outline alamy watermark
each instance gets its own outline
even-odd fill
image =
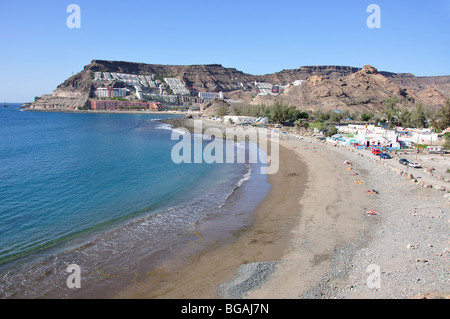
[[[368,17],[366,21],[366,23],[367,27],[371,29],[376,28],[378,29],[381,28],[381,9],[379,5],[375,4],[371,4],[367,7],[366,11],[367,13],[371,13]]]
[[[375,264],[371,264],[366,268],[366,272],[370,274],[367,279],[367,284],[368,288],[373,289],[379,289],[381,286],[381,269],[379,265]]]
[[[67,267],[66,271],[72,274],[67,277],[66,284],[69,289],[77,289],[81,288],[81,267],[76,264],[72,264]]]
[[[66,12],[71,14],[67,17],[66,24],[69,29],[74,29],[74,28],[78,29],[81,28],[81,9],[79,5],[75,4],[71,4],[66,8]]]
[[[202,120],[194,120],[193,135],[186,128],[179,128],[172,131],[171,140],[180,140],[172,149],[171,154],[172,161],[177,164],[184,163],[260,163],[269,165],[261,167],[261,173],[268,174],[274,174],[278,171],[279,165],[279,130],[273,129],[267,129],[251,127],[246,129],[233,127],[226,127],[225,134],[220,128],[214,127],[209,127],[203,133]],[[239,148],[231,141],[247,141],[253,144],[247,148]],[[270,155],[260,149],[270,150]],[[202,141],[207,141],[211,141],[205,145]]]

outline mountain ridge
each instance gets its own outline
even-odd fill
[[[195,92],[223,92],[225,96],[231,99],[238,99],[245,103],[270,103],[281,99],[299,108],[306,109],[329,109],[337,108],[361,111],[366,109],[375,110],[380,109],[382,101],[389,95],[396,95],[412,104],[417,102],[434,107],[441,107],[450,96],[450,76],[441,76],[417,77],[411,73],[396,73],[385,71],[380,71],[369,65],[359,68],[348,66],[330,65],[302,66],[297,69],[285,69],[274,73],[262,75],[252,75],[233,68],[224,67],[220,64],[169,65],[122,61],[92,60],[83,70],[58,85],[51,95],[44,95],[37,101],[32,104],[37,108],[76,109],[87,104],[88,99],[93,97],[96,88],[111,85],[116,87],[118,83],[114,81],[93,81],[93,73],[98,72],[111,72],[138,75],[149,75],[153,74],[162,77],[175,77],[181,79],[188,88],[195,88]],[[285,92],[277,96],[261,96],[254,82],[261,82],[288,86]],[[296,81],[305,82],[297,86],[289,85]],[[360,88],[365,87],[365,91]]]

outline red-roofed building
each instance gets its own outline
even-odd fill
[[[90,100],[91,110],[130,110],[134,109],[138,110],[142,109],[146,109],[154,111],[163,111],[164,109],[163,105],[159,102],[133,102],[129,101],[107,100]]]

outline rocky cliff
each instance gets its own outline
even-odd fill
[[[227,68],[217,64],[207,65],[162,65],[115,61],[93,60],[90,64],[86,65],[82,71],[68,79],[58,86],[51,96],[45,95],[33,105],[37,108],[62,108],[73,109],[87,105],[88,98],[92,96],[97,87],[108,85],[118,85],[113,81],[93,81],[94,72],[112,72],[139,75],[149,75],[153,74],[160,77],[178,77],[189,87],[195,87],[196,91],[224,92],[225,97],[241,100],[250,103],[268,103],[281,99],[291,104],[304,109],[315,109],[324,108],[358,110],[379,110],[382,101],[389,96],[396,95],[404,98],[411,102],[420,102],[426,105],[439,106],[444,104],[446,99],[450,97],[450,76],[434,77],[416,77],[411,74],[399,74],[387,72],[379,72],[371,66],[367,66],[362,69],[345,66],[304,66],[297,69],[284,70],[276,73],[263,75],[253,75],[245,73],[233,68]],[[275,84],[286,85],[298,80],[306,81],[301,85],[289,87],[284,93],[277,96],[259,96],[255,82],[265,82]]]

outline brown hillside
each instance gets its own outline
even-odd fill
[[[434,77],[416,77],[410,73],[398,74],[386,72],[379,72],[373,67],[368,65],[361,69],[345,66],[304,66],[297,69],[285,70],[276,73],[264,75],[251,75],[232,68],[227,68],[217,64],[205,65],[162,65],[115,61],[93,60],[90,64],[86,65],[82,71],[68,79],[58,86],[51,96],[45,95],[34,105],[38,108],[49,107],[65,109],[72,109],[78,106],[82,106],[93,93],[97,87],[103,87],[107,85],[121,86],[113,81],[93,81],[94,72],[113,72],[138,75],[149,75],[153,74],[162,77],[178,77],[189,87],[195,87],[195,91],[223,92],[225,98],[254,104],[263,103],[272,103],[280,100],[304,109],[334,109],[354,111],[379,110],[382,102],[388,97],[395,95],[411,103],[420,102],[426,105],[438,107],[444,104],[446,99],[450,98],[450,76]],[[265,82],[280,85],[288,85],[297,80],[305,80],[303,84],[296,86],[290,85],[280,96],[260,96],[254,82]]]
[[[367,64],[362,70],[343,77],[332,79],[325,79],[317,75],[309,77],[307,81],[299,86],[291,86],[282,94],[276,99],[281,99],[285,102],[296,106],[303,109],[316,110],[320,109],[325,110],[358,111],[362,112],[367,111],[379,111],[382,107],[382,102],[387,98],[394,96],[405,99],[411,104],[417,102],[423,103],[425,105],[437,106],[445,104],[446,98],[445,96],[430,86],[425,85],[419,90],[411,87],[399,85],[377,71],[377,69]],[[274,97],[258,96],[252,102],[253,104],[264,103],[270,103],[276,100]]]

